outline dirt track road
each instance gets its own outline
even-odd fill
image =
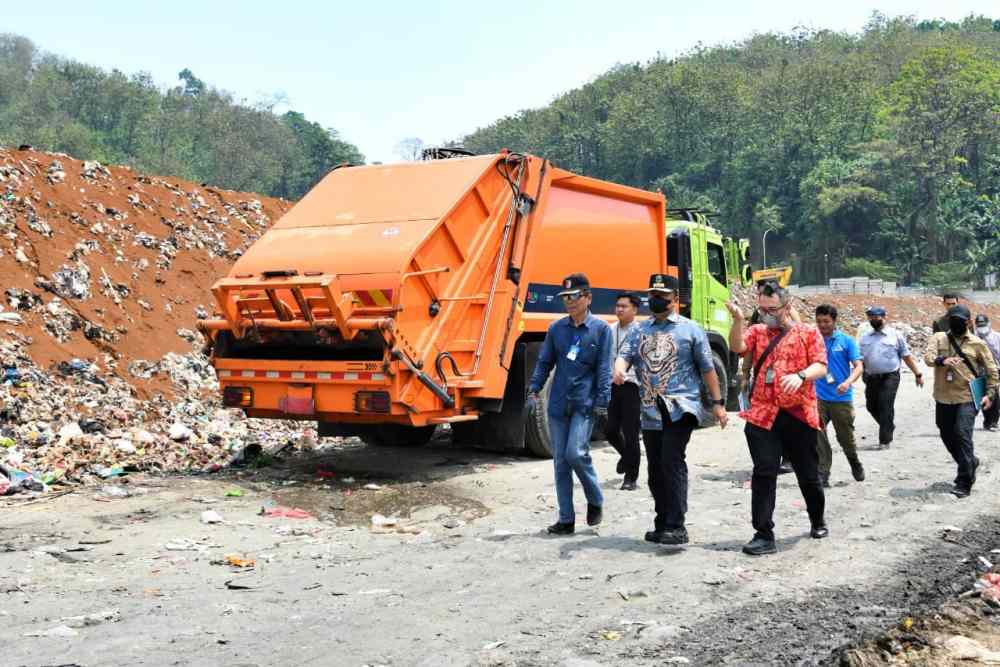
[[[92,490],[4,511],[0,533],[0,634],[4,665],[428,665],[611,665],[815,663],[828,658],[835,648],[872,630],[895,624],[906,609],[951,588],[948,578],[963,555],[962,534],[981,546],[1000,546],[1000,535],[986,517],[998,513],[998,437],[977,429],[977,451],[984,464],[973,497],[959,502],[947,493],[955,470],[936,434],[929,390],[918,391],[907,373],[898,402],[898,441],[889,451],[869,451],[876,427],[858,402],[858,432],[870,480],[854,484],[840,450],[835,452],[833,488],[827,492],[831,539],[811,541],[801,499],[791,475],[780,478],[776,519],[780,550],[775,556],[752,560],[739,551],[752,532],[749,523],[749,457],[738,419],[726,432],[697,432],[688,453],[692,483],[688,520],[692,544],[683,550],[658,547],[641,541],[652,520],[649,493],[618,492],[614,451],[598,448],[594,457],[608,488],[605,525],[561,540],[540,533],[555,517],[551,463],[452,448],[445,438],[420,451],[352,447],[241,476],[134,478],[128,485],[137,496],[98,502]],[[258,516],[262,504],[274,500],[308,509],[321,518],[300,520]],[[375,512],[402,517],[406,532],[373,533],[369,517]],[[255,569],[243,573],[217,562],[230,553],[257,560]],[[206,509],[218,512],[226,523],[206,526],[200,519]],[[89,614],[106,615],[93,621],[64,619]],[[318,480],[317,469],[333,471],[334,477]],[[244,496],[226,498],[224,492],[238,487]],[[191,545],[204,551],[167,550]]]

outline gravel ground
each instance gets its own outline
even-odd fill
[[[540,533],[556,514],[550,463],[454,448],[444,436],[420,451],[345,446],[321,457],[292,459],[263,470],[199,477],[132,477],[116,491],[84,491],[27,505],[6,504],[0,532],[0,632],[6,665],[44,665],[491,665],[836,664],[847,650],[969,588],[974,558],[1000,545],[996,463],[997,435],[977,431],[977,452],[984,463],[973,497],[959,502],[947,493],[955,470],[936,434],[929,390],[918,390],[907,373],[898,399],[898,439],[890,451],[871,451],[877,428],[858,402],[858,434],[870,479],[856,484],[838,450],[827,500],[831,538],[811,541],[801,498],[790,475],[780,478],[776,518],[780,552],[754,560],[739,553],[749,536],[749,459],[738,419],[727,429],[696,432],[688,452],[692,483],[688,520],[693,543],[681,550],[658,547],[641,541],[652,520],[652,502],[644,488],[635,493],[617,491],[614,451],[598,447],[594,457],[607,489],[606,524],[559,540]],[[263,506],[298,505],[314,518],[275,518],[258,515]],[[253,569],[224,564],[226,555],[255,560]],[[205,511],[217,512],[224,523],[203,524]]]

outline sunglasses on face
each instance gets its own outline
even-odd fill
[[[564,303],[573,303],[579,299],[584,295],[581,293],[574,294],[562,295],[561,298]]]

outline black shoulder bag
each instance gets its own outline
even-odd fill
[[[957,341],[954,337],[952,333],[948,332],[947,335],[949,341],[953,349],[964,362],[973,374],[973,378],[977,378],[981,376],[981,373],[980,373],[961,349]]]

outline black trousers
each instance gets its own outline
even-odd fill
[[[812,524],[816,525],[824,523],[825,497],[818,470],[817,431],[784,411],[780,411],[770,431],[748,423],[744,429],[753,463],[751,512],[753,526],[758,535],[770,540],[774,539],[773,515],[775,506],[778,469],[782,456],[792,465]]]
[[[888,444],[893,441],[894,431],[894,405],[900,382],[900,373],[898,370],[892,373],[864,376],[866,405],[867,410],[879,425],[879,444]]]
[[[640,464],[640,446],[639,441],[641,426],[641,409],[639,387],[633,383],[627,382],[621,385],[612,385],[606,432],[607,441],[617,450],[623,462],[625,479],[634,481],[638,479]]]
[[[649,488],[653,496],[656,515],[653,529],[658,531],[679,529],[684,527],[687,508],[688,486],[688,470],[686,462],[686,449],[692,433],[698,425],[698,418],[686,412],[678,421],[672,421],[667,411],[661,405],[662,431],[644,430],[643,435],[647,458]]]
[[[984,428],[996,427],[1000,421],[1000,391],[998,391],[993,394],[991,406],[989,409],[983,412],[984,420]]]
[[[955,479],[955,485],[970,490],[975,481],[975,460],[973,438],[973,433],[976,417],[976,411],[972,402],[961,404],[945,404],[938,402],[936,406],[936,422],[941,438],[957,465],[957,475]]]

